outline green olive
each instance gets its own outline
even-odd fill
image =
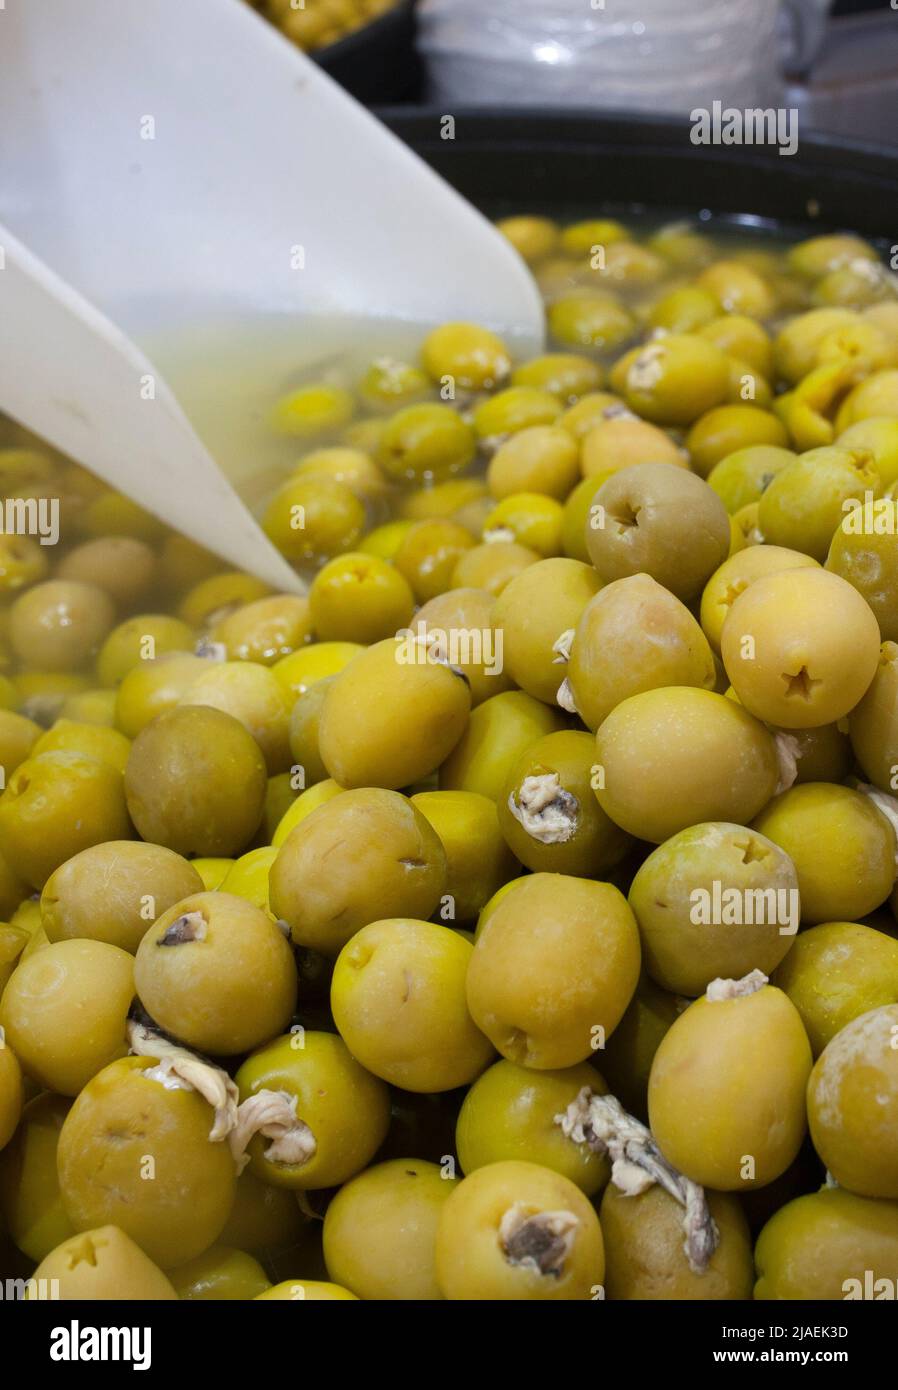
[[[269,666],[303,646],[310,640],[312,625],[309,598],[291,594],[275,594],[249,603],[227,615],[213,630],[213,639],[224,646],[228,659],[260,663]]]
[[[247,1253],[223,1244],[216,1244],[195,1258],[170,1270],[169,1277],[179,1298],[187,1300],[245,1300],[254,1298],[271,1286],[260,1263]]]
[[[192,894],[162,914],[140,941],[135,961],[135,987],[142,1002],[160,1027],[190,1047],[205,1053],[229,1056],[248,1051],[282,1032],[291,1018],[296,1000],[297,980],[292,954],[279,927],[260,908],[228,891]]]
[[[463,922],[472,921],[502,884],[512,877],[519,866],[502,835],[495,802],[475,792],[467,791],[437,790],[415,794],[410,802],[432,826],[444,848],[447,864],[446,886],[440,911],[441,920]]]
[[[876,618],[882,638],[888,642],[898,637],[898,547],[895,540],[898,535],[898,499],[882,498],[871,504],[869,500],[862,506],[849,512],[833,535],[825,567],[851,584],[866,601]]]
[[[688,459],[682,448],[662,429],[632,415],[624,409],[609,407],[604,418],[583,434],[581,446],[581,469],[585,477],[596,477],[596,487],[609,474],[640,463],[668,463],[681,468],[688,468]]]
[[[97,675],[100,685],[109,687],[118,685],[129,672],[142,661],[151,660],[167,652],[190,652],[194,646],[195,636],[193,630],[181,620],[165,614],[149,613],[130,618],[111,630],[103,643],[97,657]]]
[[[252,1137],[248,1150],[254,1175],[276,1186],[302,1190],[338,1186],[368,1166],[388,1131],[390,1116],[389,1092],[385,1083],[369,1073],[351,1055],[344,1042],[332,1033],[298,1030],[273,1041],[250,1055],[235,1075],[242,1102],[261,1093],[282,1093],[289,1100],[305,1141],[297,1153],[285,1151],[261,1132]]]
[[[550,334],[560,344],[566,347],[591,349],[603,351],[613,349],[633,336],[636,325],[631,313],[613,293],[589,289],[579,289],[554,300],[549,308],[547,316]]]
[[[481,402],[474,411],[473,424],[478,439],[488,441],[499,440],[531,427],[553,424],[562,413],[563,407],[557,396],[548,391],[529,386],[512,386]]]
[[[134,954],[150,925],[176,902],[202,890],[203,883],[195,868],[179,855],[162,846],[130,840],[111,840],[85,849],[59,866],[46,882],[40,898],[41,922],[51,942],[80,938],[104,942]],[[102,893],[97,892],[97,884],[102,884]]]
[[[189,705],[163,713],[134,740],[124,780],[129,812],[143,838],[186,855],[228,856],[243,849],[261,822],[267,782],[264,759],[257,743],[237,719],[222,710],[200,705]]]
[[[417,642],[412,634],[408,639],[382,641],[367,649],[337,676],[327,696],[321,716],[319,743],[321,755],[329,774],[343,787],[382,787],[393,789],[407,786],[435,770],[449,756],[467,726],[471,697],[466,679],[441,658],[439,649]]]
[[[408,406],[391,417],[384,429],[377,448],[376,461],[390,478],[418,482],[443,480],[464,469],[471,463],[475,452],[475,439],[473,430],[449,405],[433,403]]]
[[[605,585],[584,607],[574,631],[569,660],[564,669],[573,702],[583,722],[594,732],[621,701],[642,691],[676,685],[712,689],[717,682],[711,650],[697,622],[682,603],[646,573],[638,573]]]
[[[311,621],[318,639],[326,641],[346,641],[368,644],[393,635],[411,622],[415,600],[412,590],[404,576],[396,567],[375,556],[355,552],[333,559],[320,570],[313,581],[309,598]]]
[[[149,1257],[166,1268],[196,1257],[218,1237],[234,1199],[235,1165],[226,1141],[209,1139],[215,1116],[211,1105],[195,1090],[171,1085],[170,1074],[162,1070],[154,1058],[122,1057],[96,1074],[80,1092],[66,1118],[59,1138],[58,1167],[62,1197],[67,1215],[77,1230],[86,1231],[105,1221],[115,1225],[139,1244]]]
[[[854,588],[838,576],[818,568],[792,568],[759,577],[733,602],[720,634],[721,654],[726,672],[742,704],[755,715],[781,728],[811,728],[841,720],[859,703],[877,671],[881,635],[873,612]]]
[[[755,405],[743,403],[722,405],[712,409],[695,421],[687,436],[685,444],[694,469],[706,479],[716,465],[732,453],[751,447],[785,448],[788,442],[787,431],[776,415]]]
[[[71,580],[51,580],[26,590],[15,601],[10,612],[10,639],[17,657],[26,666],[47,671],[69,671],[86,667],[112,627],[115,619],[115,607],[108,595],[95,585]]]
[[[642,417],[655,423],[669,425],[689,425],[700,416],[724,402],[728,388],[728,357],[714,344],[694,334],[670,334],[633,351],[625,360],[621,388],[629,407]]]
[[[898,941],[880,931],[852,922],[828,922],[802,932],[773,977],[773,982],[787,994],[800,1013],[816,1058],[840,1031],[859,1016],[881,1006],[898,1002]]]
[[[438,778],[441,789],[477,792],[497,802],[515,759],[536,739],[566,727],[561,713],[522,691],[507,691],[486,700],[472,711],[466,730],[449,756],[441,764]]]
[[[811,1074],[807,1094],[808,1116],[813,1143],[821,1159],[840,1186],[862,1196],[890,1199],[898,1198],[898,1123],[894,1117],[898,1090],[898,1004],[893,1003],[872,1009],[847,1023],[826,1045]]]
[[[651,1130],[666,1159],[693,1181],[720,1191],[744,1191],[767,1184],[784,1172],[797,1154],[806,1129],[805,1090],[811,1070],[811,1051],[799,1014],[785,994],[765,984],[751,992],[702,996],[673,1023],[658,1047],[651,1069],[648,1099]]]
[[[465,1178],[442,1206],[436,1238],[436,1275],[441,1292],[448,1300],[587,1300],[597,1295],[604,1275],[604,1254],[601,1230],[596,1212],[579,1188],[563,1175],[531,1162],[508,1161],[486,1165]]]
[[[56,1287],[59,1299],[85,1301],[174,1301],[178,1295],[168,1278],[133,1239],[115,1224],[107,1224],[69,1237],[45,1255],[35,1270],[33,1278],[37,1287]]]
[[[25,1104],[16,1133],[0,1155],[0,1207],[9,1236],[20,1250],[33,1261],[41,1261],[74,1231],[65,1213],[60,1195],[56,1159],[59,1133],[71,1102],[50,1092],[44,1092]]]
[[[740,825],[749,823],[775,794],[779,777],[775,740],[763,725],[732,701],[710,691],[687,687],[667,687],[631,696],[616,706],[599,728],[596,741],[599,804],[610,818],[633,835],[659,844],[679,831],[703,821],[724,820]],[[676,797],[658,797],[664,787],[676,788]]]
[[[838,1301],[889,1296],[883,1290],[894,1290],[894,1271],[898,1253],[898,1202],[872,1201],[836,1187],[827,1187],[788,1202],[767,1222],[758,1239],[755,1255],[758,1276],[754,1294],[755,1300],[784,1300]]]
[[[129,838],[132,832],[121,773],[108,763],[74,751],[57,751],[26,759],[13,773],[0,800],[0,852],[33,887],[40,889],[58,866],[84,848],[110,840]]]
[[[746,827],[725,823],[704,823],[684,829],[653,851],[635,873],[628,900],[639,924],[646,970],[659,985],[680,995],[697,996],[715,978],[741,978],[757,967],[768,975],[783,959],[795,940],[800,918],[797,874],[787,854],[771,841]]]
[[[800,552],[767,544],[747,547],[728,557],[709,579],[702,593],[700,615],[702,628],[713,649],[719,653],[723,626],[736,600],[756,579],[785,570],[816,567],[816,561]]]
[[[830,921],[858,921],[884,902],[890,893],[895,874],[895,833],[887,820],[868,797],[850,788],[824,783],[799,784],[775,797],[754,821],[754,828],[785,850],[794,864],[798,875],[803,923],[812,924]]]
[[[466,1174],[495,1162],[525,1159],[556,1171],[575,1183],[587,1196],[594,1196],[609,1180],[608,1160],[585,1143],[578,1143],[564,1135],[554,1119],[575,1100],[585,1087],[596,1094],[606,1094],[607,1088],[598,1072],[586,1062],[557,1071],[537,1070],[502,1059],[487,1069],[470,1087],[459,1111],[456,1140],[459,1163]]]
[[[553,1070],[583,1062],[614,1030],[634,992],[639,972],[640,951],[637,926],[624,898],[611,884],[557,874],[535,873],[506,893],[481,927],[468,971],[467,994],[472,1017],[505,1058],[525,1066]]]
[[[556,425],[542,425],[520,430],[498,448],[490,461],[487,477],[491,495],[498,500],[519,493],[543,493],[563,501],[580,476],[579,453],[576,443],[568,432]]]
[[[329,1274],[340,1284],[366,1300],[439,1300],[442,1296],[436,1283],[435,1264],[436,1230],[443,1205],[459,1182],[435,1163],[403,1158],[373,1166],[348,1182],[330,1202],[325,1217],[323,1236],[324,1256]]]
[[[560,731],[537,740],[517,759],[508,776],[499,801],[499,824],[511,851],[531,870],[569,874],[586,878],[600,876],[623,858],[631,841],[604,813],[596,801],[592,784],[595,744],[588,732]]]
[[[690,1267],[684,1248],[683,1208],[660,1186],[654,1185],[634,1196],[610,1184],[606,1189],[599,1209],[606,1254],[605,1292],[609,1300],[711,1300],[742,1301],[751,1299],[754,1269],[748,1224],[737,1199],[724,1193],[708,1193],[708,1209],[718,1234],[718,1243],[705,1269],[697,1271]]]
[[[760,528],[766,540],[773,544],[802,551],[822,563],[826,558],[834,532],[847,520],[846,513],[850,506],[863,503],[866,494],[878,491],[880,484],[878,475],[867,453],[832,447],[810,450],[786,465],[772,480],[760,498],[758,518]]]
[[[504,661],[509,673],[519,687],[535,698],[553,706],[564,674],[555,644],[568,630],[575,627],[600,587],[600,581],[591,567],[577,560],[554,557],[529,566],[505,586],[493,609],[492,622],[502,634]]]
[[[698,595],[710,576],[729,555],[731,540],[730,523],[723,503],[707,484],[690,472],[664,463],[633,465],[611,475],[597,490],[586,527],[586,546],[593,563],[604,582],[646,572],[684,602]]]
[[[487,329],[471,323],[455,322],[441,325],[429,334],[422,345],[421,353],[423,366],[431,379],[438,383],[450,376],[460,388],[467,390],[493,389],[508,375],[511,365],[507,349],[501,339]]]
[[[56,579],[77,581],[94,585],[105,591],[120,609],[129,609],[141,600],[157,579],[157,559],[153,550],[145,541],[125,536],[107,536],[84,542],[68,552],[61,561],[55,572]],[[36,574],[31,582],[43,576]]]
[[[414,803],[395,791],[367,788],[343,792],[307,816],[283,841],[270,873],[269,888],[272,911],[289,925],[294,943],[334,957],[361,928],[372,922],[401,915],[426,918],[437,909],[447,885],[447,860],[439,835]]]
[[[403,917],[376,921],[363,928],[344,947],[335,966],[331,991],[331,1009],[340,1033],[352,1053],[371,1073],[409,1092],[440,1092],[471,1083],[493,1057],[492,1043],[477,1027],[466,1002],[465,982],[474,947],[458,933],[441,925]]]
[[[459,558],[475,545],[475,540],[465,528],[450,520],[431,519],[415,523],[403,539],[397,551],[393,563],[400,576],[404,578],[417,603],[423,604],[451,588],[453,574]],[[391,634],[404,624],[395,625]]]

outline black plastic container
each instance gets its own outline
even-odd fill
[[[333,44],[310,54],[322,68],[359,100],[367,105],[400,102],[416,94],[420,85],[420,65],[415,46],[415,29],[414,0],[401,0],[394,8],[360,29]]]
[[[494,217],[513,212],[550,212],[559,217],[602,208],[695,215],[701,212],[748,219],[796,233],[847,227],[890,244],[898,241],[898,159],[895,152],[823,136],[801,136],[794,156],[780,155],[774,146],[694,146],[687,123],[628,114],[469,108],[454,109],[454,139],[443,139],[443,111],[419,107],[379,109],[385,123],[463,194]]]

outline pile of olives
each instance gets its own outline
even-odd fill
[[[616,222],[518,217],[499,225],[534,272],[546,299],[552,349],[523,363],[485,326],[450,322],[427,334],[414,361],[377,357],[361,378],[306,381],[270,405],[287,464],[258,511],[263,529],[305,581],[305,593],[277,593],[216,559],[10,421],[0,421],[0,478],[6,518],[59,505],[60,544],[24,532],[0,537],[0,1274],[54,1280],[62,1299],[842,1299],[898,1276],[898,297],[875,249],[850,234],[821,235],[787,248],[680,223],[640,234]]]

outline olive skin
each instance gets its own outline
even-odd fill
[[[578,560],[554,556],[529,566],[506,585],[493,607],[492,622],[503,634],[503,649],[506,668],[517,685],[528,694],[550,705],[554,704],[564,671],[558,662],[554,645],[566,630],[575,627],[585,607],[600,588],[600,580],[592,569]]]
[[[88,1231],[104,1221],[118,1226],[164,1269],[196,1257],[218,1237],[234,1197],[235,1166],[227,1143],[209,1140],[214,1118],[212,1107],[194,1090],[171,1089],[155,1076],[156,1060],[146,1057],[125,1057],[101,1070],[78,1095],[63,1125],[59,1140],[58,1161],[61,1194],[67,1215],[77,1230]],[[143,1173],[156,1175],[152,1181],[142,1179]]]
[[[436,1276],[443,1296],[450,1300],[587,1300],[598,1296],[604,1273],[604,1253],[601,1229],[594,1209],[579,1188],[562,1175],[529,1162],[510,1161],[486,1165],[465,1178],[442,1206],[436,1238]],[[514,1236],[517,1217],[564,1216],[569,1246],[553,1270],[544,1272],[536,1260],[517,1253]]]
[[[265,759],[269,775],[275,775],[288,769],[291,762],[289,742],[289,721],[293,700],[270,669],[257,663],[242,661],[206,662],[207,669],[192,682],[178,702],[182,706],[199,706],[215,708],[231,715],[243,724],[259,746]]]
[[[713,649],[719,653],[723,626],[735,601],[754,581],[771,573],[798,568],[813,568],[818,564],[810,557],[783,547],[764,544],[748,547],[727,558],[709,579],[702,593],[700,614],[702,628]]]
[[[629,1111],[644,1122],[648,1121],[647,1094],[651,1066],[660,1043],[672,1024],[691,1001],[661,988],[643,971],[632,998],[619,1024],[596,1057],[610,1090]]]
[[[470,711],[470,691],[465,679],[445,665],[422,659],[405,644],[389,638],[365,650],[336,676],[325,701],[320,720],[319,745],[321,756],[329,775],[345,788],[380,787],[396,790],[426,776],[443,762],[463,734]]]
[[[695,823],[720,820],[746,825],[762,810],[777,790],[779,774],[774,739],[763,724],[730,700],[713,692],[690,687],[666,687],[637,694],[621,702],[601,724],[596,735],[596,761],[603,774],[595,793],[605,813],[628,833],[657,844]],[[677,787],[677,797],[659,798],[660,788]]]
[[[279,927],[260,908],[232,893],[198,893],[183,899],[161,915],[142,939],[135,958],[135,983],[138,995],[158,1026],[192,1048],[208,1054],[230,1056],[248,1051],[282,1032],[289,1022],[296,1004],[297,978],[292,953]]]
[[[314,1189],[340,1185],[367,1166],[385,1138],[390,1122],[390,1099],[387,1084],[370,1074],[352,1057],[342,1039],[328,1032],[298,1031],[274,1040],[250,1055],[235,1074],[241,1102],[263,1090],[281,1091],[297,1099],[296,1114],[313,1132],[315,1151],[302,1163],[283,1163],[267,1156],[269,1141],[257,1133],[248,1148],[252,1170],[259,1179],[276,1186],[295,1189]]]
[[[95,585],[73,580],[50,580],[26,590],[15,600],[10,611],[10,637],[13,648],[22,663],[35,669],[64,672],[83,668],[91,659],[115,622],[115,606],[107,594]]]
[[[532,744],[516,762],[504,786],[498,804],[499,823],[508,845],[519,861],[535,871],[557,872],[585,877],[599,877],[623,858],[632,841],[606,816],[596,800],[591,783],[595,744],[589,733],[570,730],[550,734]],[[540,797],[551,799],[544,810],[527,810],[528,792],[535,786],[534,779],[546,788]]]
[[[11,776],[0,799],[0,852],[35,889],[41,889],[57,867],[82,849],[111,840],[128,838],[132,830],[121,773],[108,764],[74,751],[47,752],[24,761]]]
[[[684,1208],[656,1184],[636,1195],[626,1195],[612,1184],[606,1188],[599,1211],[605,1247],[606,1267],[605,1279],[606,1297],[612,1301],[627,1300],[751,1300],[754,1271],[749,1228],[737,1199],[725,1193],[708,1193],[709,1212],[721,1239],[704,1272],[691,1270],[684,1251]]]
[[[365,926],[343,949],[334,968],[330,1005],[339,1031],[353,1055],[375,1075],[409,1092],[443,1092],[471,1082],[493,1058],[493,1047],[471,1018],[465,998],[465,981],[473,949],[468,939],[444,925],[406,919],[390,919]]]
[[[303,1280],[287,1280],[272,1286],[260,1294],[255,1295],[255,1301],[356,1301],[356,1296],[340,1286],[325,1281]]]
[[[895,833],[886,818],[868,797],[850,787],[813,782],[797,785],[773,798],[753,822],[754,828],[787,853],[797,870],[803,924],[812,925],[828,921],[858,921],[883,903],[891,891],[895,875]]]
[[[880,635],[876,618],[864,599],[844,579],[819,568],[798,568],[758,578],[734,601],[721,631],[721,654],[728,676],[741,703],[757,717],[784,729],[815,727],[842,719],[858,704],[873,680],[879,659]]]
[[[50,944],[21,961],[4,990],[0,1008],[0,1025],[27,1073],[47,1089],[66,1095],[77,1095],[96,1073],[126,1052],[125,1024],[134,993],[134,964],[131,955],[115,946],[89,940],[71,940]]]
[[[282,844],[269,874],[269,896],[273,913],[288,923],[295,943],[335,957],[352,936],[369,923],[388,917],[409,916],[427,918],[435,911],[446,888],[448,870],[445,851],[435,830],[412,802],[397,792],[374,787],[344,792],[319,807],[294,828]]]
[[[223,1244],[214,1244],[196,1258],[170,1270],[169,1277],[179,1298],[189,1300],[226,1300],[231,1301],[253,1299],[271,1286],[262,1266],[251,1255]]]
[[[772,982],[787,994],[800,1013],[816,1059],[833,1038],[854,1019],[882,1005],[898,1003],[898,941],[881,931],[853,922],[829,922],[801,931],[791,950],[772,976]]]
[[[436,1281],[435,1264],[436,1230],[443,1205],[459,1182],[437,1165],[415,1159],[399,1159],[372,1166],[341,1188],[329,1204],[324,1223],[323,1244],[327,1271],[334,1281],[366,1300],[440,1300],[442,1296]]]
[[[812,1063],[810,1046],[797,1010],[780,990],[766,986],[746,996],[712,1001],[706,995],[694,1003],[675,1021],[659,1045],[652,1065],[648,1095],[650,1127],[666,1159],[693,1181],[720,1191],[744,1191],[770,1182],[784,1172],[798,1152],[806,1127],[804,1092]],[[733,1105],[733,1096],[741,1098],[738,1107]]]
[[[624,898],[612,885],[558,874],[538,873],[527,878],[504,895],[479,931],[467,976],[468,1004],[475,1022],[509,1061],[539,1069],[556,1069],[573,1066],[590,1056],[597,1041],[612,1034],[633,994],[639,976],[640,952],[637,925]]]
[[[24,1108],[17,1131],[0,1156],[0,1210],[9,1235],[19,1249],[33,1261],[40,1262],[57,1246],[73,1234],[73,1229],[65,1213],[60,1196],[56,1159],[59,1133],[71,1103],[67,1098],[45,1092],[33,1098]]]
[[[447,872],[444,902],[440,909],[440,920],[459,923],[472,921],[497,890],[513,876],[520,866],[502,836],[495,802],[474,792],[438,790],[414,794],[412,804],[434,828],[446,854]]]
[[[638,574],[606,584],[586,605],[577,621],[567,667],[555,669],[566,675],[575,707],[586,726],[595,732],[617,705],[634,694],[667,686],[693,686],[710,691],[716,684],[715,662],[707,639],[687,607],[647,574]]]
[[[33,720],[8,709],[2,709],[0,713],[0,762],[7,780],[20,764],[26,760],[35,744],[41,737],[43,733],[41,726]]]
[[[237,1178],[234,1200],[230,1213],[219,1238],[222,1244],[260,1257],[298,1244],[308,1223],[290,1190],[262,1182],[248,1166]]]
[[[20,1119],[24,1101],[24,1091],[21,1067],[13,1050],[5,1042],[0,1052],[0,1149],[4,1148],[14,1135]]]
[[[130,814],[142,838],[185,855],[230,856],[244,849],[260,823],[267,786],[266,764],[257,743],[238,720],[223,711],[203,706],[186,706],[163,713],[135,738],[125,773],[125,790]]]
[[[140,842],[112,840],[82,851],[61,865],[46,882],[41,897],[41,920],[50,942],[82,937],[109,943],[133,953],[152,922],[176,902],[203,889],[203,882],[197,870],[179,855],[164,847]],[[97,896],[96,883],[102,883],[102,893]]]
[[[882,644],[875,674],[864,696],[847,717],[852,750],[866,777],[884,792],[895,793],[898,768],[898,644],[890,640]]]
[[[141,662],[124,677],[115,695],[114,720],[115,726],[128,737],[133,739],[159,714],[174,707],[196,677],[204,671],[206,664],[202,658],[192,653],[165,653],[151,661]]]
[[[758,1278],[754,1290],[755,1300],[799,1300],[830,1301],[894,1296],[896,1266],[898,1262],[898,1203],[866,1199],[840,1188],[825,1188],[789,1202],[771,1217],[758,1238],[755,1255]],[[884,1279],[886,1292],[875,1284]]]
[[[689,996],[699,995],[714,978],[741,978],[756,967],[768,973],[781,963],[795,940],[800,914],[797,873],[787,855],[771,841],[745,827],[719,822],[688,827],[657,848],[641,865],[630,888],[629,901],[639,924],[646,969],[656,982],[672,992]],[[728,920],[723,909],[724,894],[739,904],[752,903],[751,915],[743,911]],[[710,910],[703,915],[696,911],[699,892]],[[719,885],[721,910],[713,909],[715,883]],[[763,911],[754,912],[755,902]]]
[[[851,513],[833,534],[826,559],[826,569],[841,577],[853,586],[869,605],[877,621],[883,641],[898,640],[898,620],[895,615],[898,602],[898,548],[895,541],[898,530],[898,501],[881,499],[877,506],[885,511],[883,534],[870,533],[863,524],[859,530]],[[874,514],[874,525],[883,523]]]
[[[163,1272],[125,1232],[115,1225],[109,1224],[73,1235],[47,1254],[34,1271],[33,1277],[39,1288],[43,1282],[57,1281],[58,1297],[63,1300],[176,1301],[179,1295]]]
[[[468,1090],[459,1113],[456,1132],[456,1146],[460,1165],[466,1174],[493,1162],[521,1159],[537,1162],[570,1179],[588,1196],[594,1196],[607,1183],[610,1170],[606,1156],[597,1153],[586,1143],[578,1144],[565,1136],[555,1120],[587,1086],[594,1094],[605,1094],[608,1089],[598,1072],[587,1062],[557,1071],[538,1071],[501,1059],[486,1070]]]
[[[708,578],[729,555],[731,532],[727,512],[719,496],[701,479],[684,469],[666,463],[644,463],[616,471],[597,490],[587,523],[586,545],[591,560],[604,583],[645,572],[685,602],[699,595]]]
[[[815,1065],[807,1090],[808,1112],[811,1135],[818,1154],[839,1185],[861,1196],[898,1199],[898,1044],[898,1003],[876,1008],[851,1021],[829,1041]]]
[[[566,722],[560,710],[552,710],[545,704],[522,691],[507,691],[486,700],[475,709],[461,738],[439,770],[440,789],[476,792],[497,802],[514,762],[534,742],[543,735],[564,729]]]
[[[440,641],[443,634],[457,633],[460,639],[459,649],[453,656],[453,664],[463,673],[469,684],[472,709],[490,697],[512,688],[513,684],[508,665],[507,644],[496,632],[493,594],[483,589],[455,587],[425,603],[418,611],[415,619],[416,631],[422,623],[426,631]],[[466,634],[470,645],[469,650],[463,649]]]

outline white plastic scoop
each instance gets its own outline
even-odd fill
[[[370,357],[401,320],[410,332],[447,319],[469,318],[493,327],[524,352],[538,349],[544,328],[538,290],[522,262],[483,217],[246,4],[232,0],[4,0],[0,26],[0,408],[223,558],[280,587],[297,587],[296,576],[268,542],[239,497],[272,462],[263,455],[264,413],[278,392],[338,356],[349,338],[368,343]]]

